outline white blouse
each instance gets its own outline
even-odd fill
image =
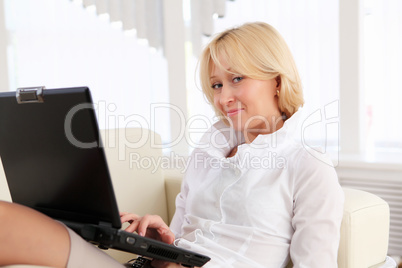
[[[295,267],[337,267],[337,254],[340,236],[340,225],[342,220],[344,196],[334,169],[329,160],[322,154],[314,150],[305,148],[301,142],[296,140],[293,134],[298,133],[300,111],[287,120],[282,128],[272,134],[260,135],[250,144],[242,144],[243,138],[221,122],[216,123],[202,138],[199,147],[192,153],[180,193],[176,200],[176,213],[170,226],[176,237],[175,245],[210,256],[212,260],[203,267],[285,267],[291,258]],[[235,156],[226,158],[229,153],[237,144],[241,144]]]

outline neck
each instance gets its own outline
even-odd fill
[[[258,126],[251,128],[243,130],[243,133],[245,138],[245,142],[248,143],[252,143],[258,135],[262,135],[271,134],[277,131],[281,128],[282,128],[284,124],[284,120],[282,116],[278,116],[280,117],[272,117],[272,118],[271,122],[269,122],[268,127],[266,123],[258,125]]]

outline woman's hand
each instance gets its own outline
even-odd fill
[[[131,232],[137,232],[141,236],[145,236],[157,240],[161,241],[168,244],[172,244],[175,238],[174,235],[166,224],[159,215],[146,215],[142,217],[135,214],[122,212],[120,214],[122,224],[123,223],[127,222],[131,224],[124,231]],[[159,266],[162,267],[169,267],[167,266]]]
[[[173,233],[171,232],[169,228],[159,215],[146,215],[142,217],[135,214],[122,212],[120,214],[122,224],[123,223],[127,222],[131,224],[124,231],[131,232],[136,231],[139,235],[144,236],[164,242],[168,244],[172,244],[175,238]],[[185,268],[182,265],[175,263],[159,260],[154,259],[151,263],[152,267],[159,268]]]

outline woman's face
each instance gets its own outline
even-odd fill
[[[233,128],[238,131],[244,131],[247,143],[251,142],[260,134],[266,134],[271,133],[279,129],[284,124],[278,106],[277,90],[281,89],[276,79],[264,80],[257,80],[246,77],[240,74],[232,74],[226,71],[234,72],[225,61],[222,61],[223,70],[213,65],[210,78],[212,87],[214,91],[214,106],[219,109],[227,119]]]

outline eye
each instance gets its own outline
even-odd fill
[[[222,86],[222,84],[218,83],[216,83],[211,86],[214,90],[220,89]]]
[[[240,82],[243,78],[244,77],[236,77],[231,80],[235,83],[236,83]]]

